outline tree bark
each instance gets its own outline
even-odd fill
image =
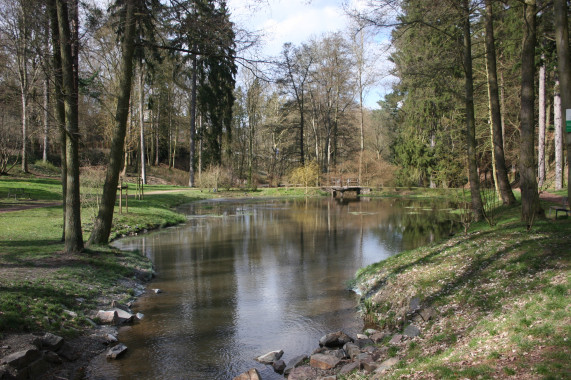
[[[511,205],[515,203],[515,198],[510,185],[508,178],[503,146],[502,127],[502,121],[499,94],[497,72],[495,42],[493,26],[493,17],[492,0],[486,0],[486,15],[485,20],[486,28],[486,54],[491,115],[493,135],[493,150],[495,162],[495,168],[498,185],[503,204]]]
[[[140,135],[140,155],[141,175],[142,183],[145,184],[147,183],[146,172],[146,163],[145,159],[146,155],[145,146],[144,118],[144,76],[142,63],[140,64],[139,79],[139,113]]]
[[[80,190],[79,163],[79,142],[78,111],[78,94],[75,90],[75,85],[72,50],[72,34],[69,23],[69,15],[67,4],[64,0],[56,0],[60,43],[60,50],[62,65],[62,72],[65,115],[66,144],[67,174],[66,180],[65,240],[65,252],[70,253],[82,252],[84,246],[81,225]]]
[[[123,157],[131,90],[132,85],[135,25],[134,0],[127,0],[125,5],[126,7],[125,18],[125,32],[122,43],[122,52],[120,84],[120,93],[118,97],[114,123],[115,125],[113,138],[111,142],[111,147],[103,192],[102,200],[92,233],[89,240],[89,244],[104,244],[108,243],[112,222],[116,198],[118,181],[123,162]]]
[[[555,182],[554,186],[556,190],[561,190],[563,187],[563,170],[564,166],[563,159],[563,137],[561,97],[560,94],[560,83],[558,79],[556,79],[554,87],[554,135],[555,157]]]
[[[474,108],[474,101],[473,74],[471,48],[470,13],[468,0],[463,0],[463,10],[464,12],[462,25],[463,33],[463,60],[465,75],[465,93],[466,115],[466,130],[467,152],[472,209],[473,215],[475,220],[482,220],[484,216],[484,211],[480,191],[480,185],[476,155],[475,123]]]
[[[538,124],[539,126],[538,133],[538,185],[541,189],[545,180],[545,143],[546,121],[545,113],[546,109],[545,103],[546,91],[545,93],[546,70],[545,64],[543,61],[539,73],[539,95],[538,107],[539,119]],[[542,60],[544,60],[544,55],[542,55]]]
[[[525,15],[523,39],[521,79],[520,144],[520,186],[522,197],[522,210],[521,214],[522,220],[526,222],[530,229],[535,217],[543,215],[543,211],[540,205],[539,200],[538,188],[536,180],[536,168],[534,156],[535,140],[534,106],[535,98],[534,86],[535,74],[536,17],[536,0],[526,0],[524,6]]]
[[[571,54],[569,48],[568,9],[566,0],[554,0],[555,28],[555,36],[558,55],[558,61],[559,77],[561,85],[561,115],[566,119],[566,110],[571,109]],[[568,193],[568,199],[571,199],[571,130],[568,126],[566,130],[561,133],[566,136],[567,158],[568,179],[567,183]],[[562,127],[567,123],[562,123]]]
[[[190,143],[189,174],[189,187],[195,187],[195,175],[194,160],[196,152],[196,119],[197,97],[197,72],[198,66],[197,57],[195,53],[192,57],[191,99],[190,106],[190,138],[189,145]]]
[[[49,132],[49,79],[47,73],[44,79],[43,90],[43,108],[44,106],[43,115],[44,131],[42,153],[42,159],[45,164],[48,159],[48,154]]]

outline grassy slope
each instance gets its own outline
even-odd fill
[[[537,221],[529,233],[519,221],[519,207],[503,210],[495,227],[491,228],[483,224],[475,224],[468,236],[460,235],[442,243],[409,251],[363,269],[358,274],[358,283],[367,296],[363,304],[368,319],[397,331],[410,323],[404,315],[413,296],[421,297],[423,307],[434,307],[437,317],[429,322],[417,322],[422,332],[421,336],[392,347],[388,352],[402,360],[387,378],[567,378],[571,377],[571,280],[569,268],[571,253],[571,221],[567,219]],[[355,374],[348,378],[361,379],[363,375]]]
[[[61,241],[62,225],[62,206],[51,206],[4,213],[0,213],[0,334],[8,332],[49,331],[65,334],[73,334],[89,324],[84,318],[101,304],[108,304],[111,299],[126,300],[133,291],[133,277],[148,278],[152,269],[149,261],[136,252],[123,252],[107,247],[94,247],[78,255],[64,255]],[[173,210],[174,206],[200,199],[217,197],[304,196],[304,189],[267,189],[250,192],[237,191],[204,192],[173,186],[158,185],[146,187],[146,192],[178,191],[146,195],[143,200],[129,199],[129,213],[119,214],[116,206],[111,238],[146,230],[184,222],[186,218]],[[18,178],[10,177],[0,178],[0,206],[56,202],[61,200],[61,187],[57,178],[37,178],[27,176]],[[93,204],[82,207],[82,221],[85,240],[89,237],[96,208]],[[31,199],[6,199],[8,190],[20,187],[30,194]],[[72,311],[76,316],[63,310]]]

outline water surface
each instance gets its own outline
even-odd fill
[[[340,202],[329,199],[299,199],[295,200],[221,201],[198,202],[180,209],[188,215],[188,224],[142,236],[123,239],[114,244],[121,249],[139,249],[155,263],[157,278],[148,288],[162,288],[162,294],[146,293],[133,308],[146,316],[139,324],[121,330],[119,339],[130,348],[122,360],[110,362],[101,359],[90,373],[90,379],[229,379],[253,367],[257,368],[265,380],[283,378],[268,367],[255,362],[253,358],[269,351],[283,349],[285,361],[299,354],[308,354],[315,349],[319,338],[327,332],[342,330],[353,336],[364,328],[356,310],[357,296],[346,288],[346,284],[359,268],[446,235],[451,231],[447,213],[438,212],[442,207],[433,204],[392,200],[364,199],[359,202]]]

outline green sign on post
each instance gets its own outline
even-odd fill
[[[566,131],[567,133],[571,133],[571,109],[566,109]]]

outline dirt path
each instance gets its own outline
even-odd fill
[[[4,203],[0,204],[0,213],[12,212],[36,208],[47,207],[62,205],[62,202],[20,202],[18,203]]]

